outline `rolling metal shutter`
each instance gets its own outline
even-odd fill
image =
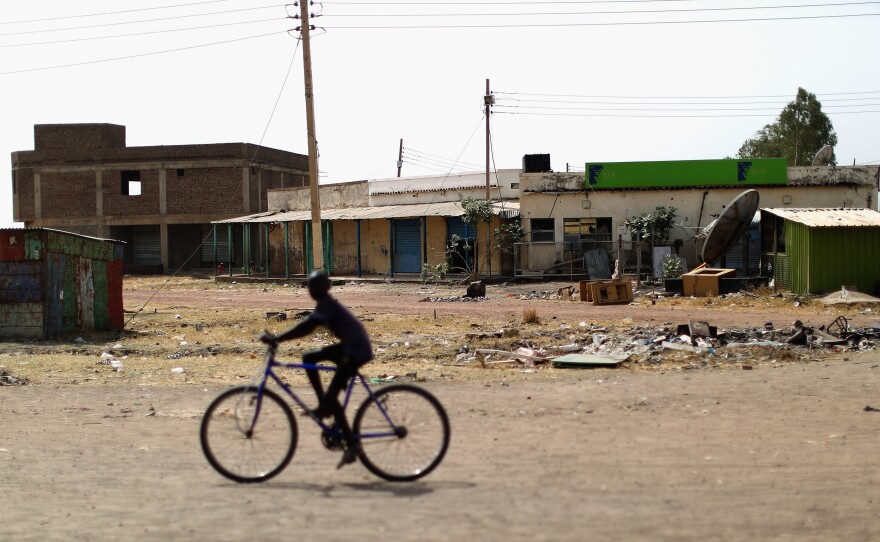
[[[201,227],[201,238],[203,243],[201,249],[201,259],[203,265],[214,265],[215,257],[214,236],[213,229],[216,225],[217,230],[216,241],[216,263],[223,262],[228,266],[229,254],[229,229],[227,224],[219,224],[215,225],[209,224],[203,224]]]
[[[328,221],[322,221],[322,236],[324,268],[329,275],[335,274],[335,255],[333,246],[334,244],[332,222]],[[306,260],[306,272],[309,273],[314,269],[313,246],[311,231],[311,223],[307,222],[305,230]]]
[[[420,231],[420,222],[417,218],[410,220],[398,220],[394,221],[394,271],[405,273],[417,273],[421,272],[421,254]]]
[[[132,251],[133,263],[136,265],[150,265],[161,264],[161,242],[159,225],[153,226],[132,226]]]

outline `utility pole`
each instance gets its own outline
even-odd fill
[[[401,177],[401,172],[403,161],[402,163],[403,144],[403,140],[401,137],[400,142],[399,151],[399,155],[397,163],[397,178]]]
[[[313,268],[317,270],[324,269],[320,203],[318,185],[318,172],[317,145],[315,125],[310,43],[310,29],[308,7],[308,0],[299,0],[300,4],[301,32],[303,43],[303,54],[306,110],[307,122],[308,152],[309,176],[311,203]]]
[[[491,200],[490,191],[490,148],[491,144],[490,133],[490,106],[494,104],[494,98],[490,92],[490,81],[487,77],[486,82],[486,93],[484,97],[486,133],[486,160],[485,164],[486,170],[486,191],[485,198],[487,202]]]

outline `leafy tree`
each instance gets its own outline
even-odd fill
[[[634,240],[637,234],[642,242],[652,242],[659,244],[667,242],[676,217],[676,207],[656,206],[654,213],[644,213],[638,216],[626,218],[625,225],[629,230]]]
[[[773,158],[786,157],[789,166],[810,165],[815,154],[825,145],[836,145],[838,140],[831,121],[823,111],[821,104],[813,93],[808,93],[805,89],[799,88],[795,100],[786,105],[773,124],[766,125],[740,147],[737,158]],[[832,158],[831,163],[836,165],[836,159]]]

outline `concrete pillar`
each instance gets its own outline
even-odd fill
[[[242,167],[242,209],[243,213],[247,214],[251,213],[250,209],[249,172],[249,166]]]
[[[103,170],[98,167],[95,171],[95,201],[96,223],[96,236],[107,239],[108,235],[104,218],[103,207]]]
[[[41,173],[35,171],[33,175],[34,179],[34,218],[38,220],[42,218],[41,205]]]
[[[161,215],[167,215],[167,170],[163,168],[159,170],[159,210]]]
[[[169,246],[168,225],[164,220],[160,224],[160,248],[161,262],[163,266],[163,270],[167,273],[171,271],[169,267]]]

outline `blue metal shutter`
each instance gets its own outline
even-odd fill
[[[394,272],[417,273],[421,272],[421,254],[420,231],[420,222],[417,218],[410,220],[398,220],[394,221]]]
[[[332,222],[326,221],[322,221],[322,235],[324,270],[331,275],[335,273],[335,255],[333,247],[333,233]],[[306,222],[305,227],[306,267],[306,273],[310,273],[314,269],[313,248],[311,229],[311,222]]]

